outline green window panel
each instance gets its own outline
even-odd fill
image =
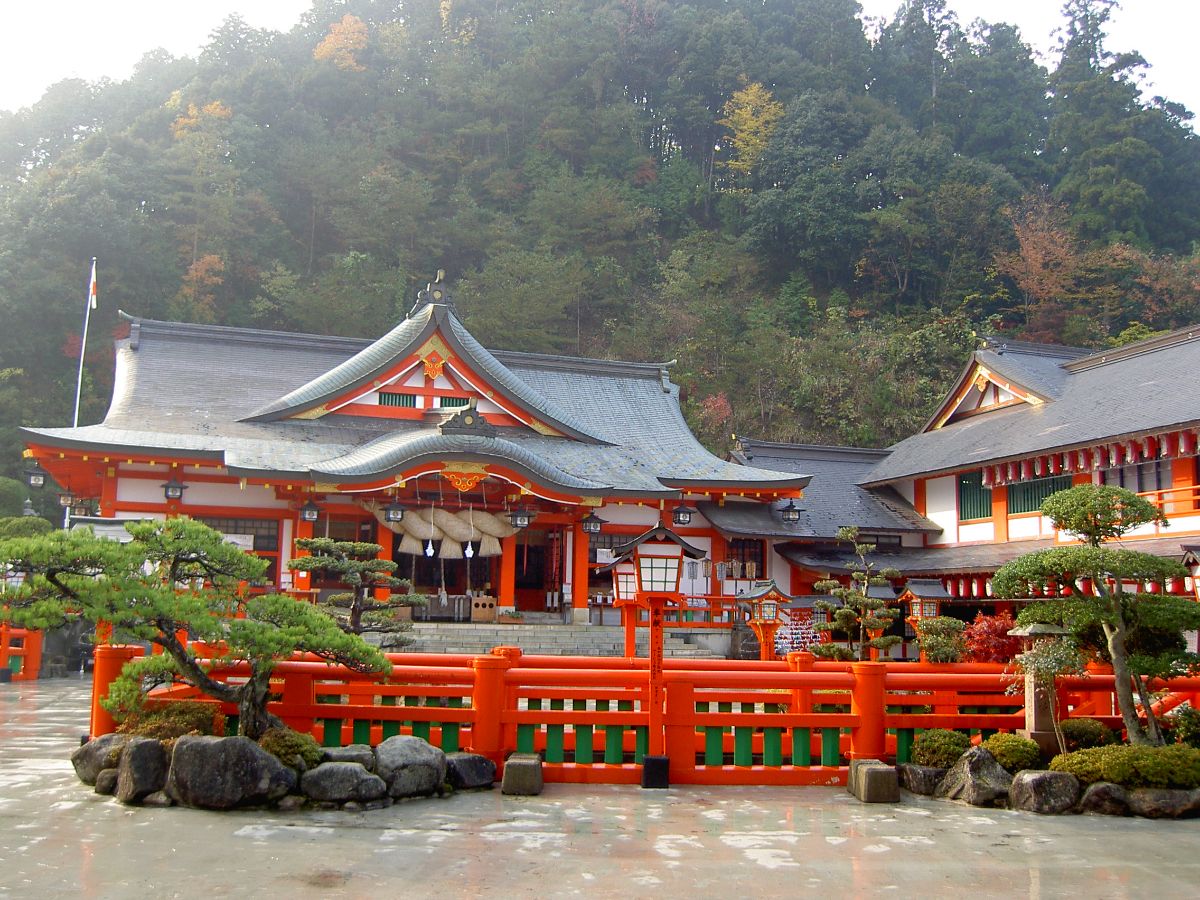
[[[1070,488],[1072,484],[1071,476],[1055,476],[1011,484],[1007,488],[1009,514],[1027,513],[1039,511],[1044,500],[1052,494]]]
[[[982,471],[962,474],[958,478],[958,505],[960,521],[988,518],[992,515],[991,507],[992,501],[990,489],[985,489],[982,485]]]

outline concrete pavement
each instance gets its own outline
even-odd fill
[[[1200,881],[1200,820],[1170,823],[1096,817],[1044,817],[966,807],[907,796],[898,806],[864,806],[838,788],[695,788],[647,791],[634,787],[549,785],[539,798],[502,797],[497,791],[410,802],[372,813],[215,813],[183,809],[126,808],[76,781],[68,757],[86,727],[90,682],[74,677],[0,686],[0,897],[128,897],[151,892],[160,897],[364,898],[371,897],[641,897],[816,896],[1059,897],[1084,893],[1091,898],[1195,897]]]

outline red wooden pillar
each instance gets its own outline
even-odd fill
[[[377,555],[377,559],[392,561],[393,555],[394,533],[380,522],[377,526],[377,535],[376,542],[382,547]],[[374,598],[381,601],[387,601],[391,595],[391,589],[387,587],[377,587],[374,591]]]
[[[93,675],[90,732],[92,738],[114,732],[117,726],[111,714],[101,705],[100,700],[107,697],[109,687],[118,676],[126,663],[133,659],[145,655],[141,646],[100,644],[96,647]]]
[[[586,621],[588,602],[589,550],[589,536],[584,531],[580,521],[576,521],[572,527],[572,561],[571,565],[572,591],[572,609],[585,611],[579,616],[582,621]],[[585,507],[584,512],[589,512]]]
[[[499,585],[497,596],[497,605],[503,607],[515,607],[516,598],[515,593],[517,542],[516,534],[501,539],[501,551]]]
[[[859,723],[851,732],[851,747],[849,755],[851,759],[882,759],[885,752],[885,710],[884,683],[886,672],[886,664],[877,662],[860,662],[852,664],[851,669],[855,679],[851,694],[851,714],[859,716]]]

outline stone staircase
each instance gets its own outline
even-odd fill
[[[624,652],[624,632],[621,627],[585,625],[563,625],[557,615],[546,616],[554,622],[538,620],[545,614],[526,614],[524,623],[518,624],[414,623],[413,628],[406,636],[414,642],[402,648],[400,652],[488,654],[495,646],[517,646],[527,655],[623,656]],[[708,649],[690,644],[667,629],[664,636],[664,656],[671,658],[713,659],[722,657]],[[648,629],[640,628],[637,635],[637,655],[648,656]]]

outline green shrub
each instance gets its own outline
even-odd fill
[[[997,733],[991,736],[982,743],[982,747],[992,754],[1000,765],[1009,772],[1014,773],[1021,770],[1037,768],[1041,761],[1040,749],[1035,741],[1012,734]]]
[[[1088,718],[1066,719],[1059,724],[1065,741],[1068,752],[1084,749],[1104,746],[1113,742],[1114,736],[1112,730],[1097,720]]]
[[[936,663],[953,663],[961,661],[966,649],[964,634],[966,623],[952,617],[938,616],[918,620],[916,625],[920,648],[929,662]]]
[[[1115,745],[1085,749],[1055,757],[1050,764],[1051,770],[1071,773],[1085,783],[1107,781],[1129,788],[1171,788],[1192,789],[1200,787],[1200,750],[1179,744],[1162,747]]]
[[[1200,711],[1190,706],[1179,708],[1170,718],[1174,721],[1174,730],[1175,740],[1181,744],[1200,749]]]
[[[275,756],[286,765],[292,766],[297,755],[302,759],[306,767],[313,768],[321,762],[322,749],[311,735],[294,731],[285,727],[269,728],[258,741],[260,747]]]
[[[225,717],[219,707],[212,703],[197,701],[174,701],[158,706],[150,706],[127,715],[117,730],[128,734],[154,738],[160,740],[172,740],[187,734],[211,735],[224,733]]]
[[[921,733],[914,741],[912,755],[913,762],[919,765],[941,768],[948,768],[954,765],[962,754],[969,748],[970,742],[967,735],[955,731],[943,729],[931,729]]]

